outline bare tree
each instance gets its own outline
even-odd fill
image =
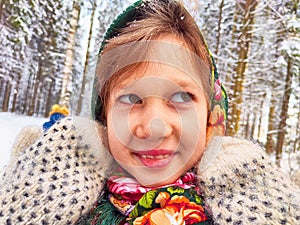
[[[247,67],[247,63],[248,55],[250,50],[250,46],[252,35],[251,31],[253,27],[255,16],[255,9],[258,2],[255,0],[248,0],[244,1],[237,1],[235,18],[241,18],[241,24],[239,24],[240,28],[235,31],[233,31],[233,35],[237,35],[237,50],[238,60],[235,66],[235,71],[233,88],[233,92],[231,96],[231,114],[233,115],[228,122],[230,125],[228,129],[228,135],[234,135],[238,132],[239,128],[239,124],[241,119],[241,105],[243,102],[243,86],[245,78],[245,72]]]
[[[79,20],[80,7],[78,4],[77,0],[74,0],[73,3],[72,12],[70,22],[70,26],[68,38],[66,51],[65,54],[66,55],[65,60],[63,72],[63,76],[62,85],[59,103],[64,106],[65,106],[69,107],[70,103],[71,88],[70,88],[72,85],[71,80],[72,82],[72,69],[74,62],[74,51],[75,39],[76,41],[75,35]]]

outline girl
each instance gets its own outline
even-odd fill
[[[137,1],[117,17],[108,30],[100,49],[93,100],[95,122],[81,118],[64,119],[54,125],[38,140],[26,149],[18,149],[19,153],[9,164],[3,174],[0,189],[0,224],[132,224],[136,225],[157,224],[161,225],[176,224],[299,224],[300,219],[299,200],[299,190],[268,158],[260,148],[250,142],[223,136],[225,132],[225,120],[227,116],[227,100],[225,91],[220,83],[215,65],[203,37],[193,19],[178,1],[168,0]]]

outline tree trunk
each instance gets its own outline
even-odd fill
[[[254,115],[251,128],[250,138],[253,140],[254,138],[255,127],[256,123],[257,115],[255,112]]]
[[[247,116],[245,128],[245,138],[248,139],[249,139],[249,132],[250,118],[250,113],[247,113]]]
[[[28,109],[30,105],[30,101],[32,93],[31,92],[33,88],[35,82],[36,76],[36,74],[34,73],[30,73],[28,80],[28,83],[22,83],[22,85],[24,85],[26,84],[26,88],[23,89],[27,91],[23,91],[23,96],[21,96],[20,101],[20,105],[22,109],[21,112],[21,114],[26,114],[28,113]]]
[[[244,2],[246,3],[241,3],[241,1],[237,1],[237,4],[242,8],[242,12],[244,12],[242,25],[240,31],[237,30],[236,32],[240,32],[237,45],[238,53],[238,61],[235,67],[235,73],[233,89],[233,93],[231,99],[231,116],[229,122],[228,120],[229,125],[228,130],[228,135],[232,136],[236,134],[239,129],[239,125],[241,114],[241,106],[243,102],[243,86],[245,78],[245,73],[247,66],[247,62],[248,54],[250,51],[250,44],[252,36],[252,26],[254,23],[255,16],[254,12],[257,5],[257,0],[248,0]],[[240,12],[236,12],[237,15],[242,13]]]
[[[298,120],[296,132],[296,137],[299,137],[295,139],[295,141],[293,151],[294,153],[298,151],[300,151],[300,103],[299,105],[298,118],[297,118]]]
[[[223,15],[224,0],[222,0],[219,7],[219,18],[218,23],[217,38],[217,42],[216,46],[215,55],[218,56],[219,52],[220,43],[221,39],[220,41],[221,37],[221,27]]]
[[[0,94],[1,92],[0,98],[0,102],[2,105],[0,107],[2,112],[3,108],[4,97],[2,93],[6,93],[4,91],[4,84],[5,82],[3,78],[2,80],[0,76]]]
[[[3,108],[2,107],[3,112],[8,112],[9,102],[11,90],[12,85],[11,85],[10,81],[6,81],[6,86],[4,95]]]
[[[260,140],[261,130],[262,125],[263,109],[264,102],[266,95],[266,93],[264,93],[262,97],[264,98],[262,99],[259,111],[258,126],[257,140],[259,141]]]
[[[92,38],[93,28],[95,13],[97,5],[97,1],[95,0],[94,0],[91,17],[91,23],[88,40],[87,50],[85,62],[83,73],[83,76],[81,84],[79,99],[76,112],[76,115],[80,115],[80,114],[82,110],[84,96],[85,92],[85,88],[87,76],[87,74],[89,70],[90,52],[90,47]]]
[[[292,68],[292,59],[289,55],[288,57],[287,64],[287,70],[283,98],[281,109],[279,126],[278,133],[278,139],[276,149],[276,164],[280,167],[284,142],[285,137],[285,133],[286,123],[288,117],[288,113],[289,101],[291,93],[292,75],[293,77]]]
[[[3,11],[4,0],[0,0],[0,23],[1,25]],[[1,31],[1,27],[0,29]]]
[[[21,76],[18,72],[18,76],[15,88],[13,95],[13,99],[11,112],[15,112],[16,110],[17,97],[19,92],[19,91]]]
[[[270,105],[269,113],[268,118],[268,126],[267,139],[265,147],[266,149],[267,154],[272,154],[274,151],[274,143],[273,138],[275,126],[274,124],[275,120],[275,102],[276,102],[274,97],[272,94],[272,99]]]
[[[48,115],[51,109],[52,98],[53,98],[52,92],[54,87],[55,79],[51,79],[48,90],[47,98],[45,106],[44,117],[48,117],[50,115]]]
[[[295,145],[294,152],[300,151],[300,94],[298,97],[299,104],[298,113],[298,122],[296,134],[297,135],[295,136],[299,138],[296,138],[296,142]],[[299,70],[298,79],[299,85],[300,83],[300,72]]]
[[[72,15],[70,23],[69,35],[68,40],[66,51],[66,55],[63,73],[62,87],[61,91],[59,104],[67,107],[70,105],[70,101],[71,91],[69,90],[70,84],[72,81],[72,70],[74,59],[74,53],[75,35],[78,24],[80,8],[80,6],[78,5],[76,0],[74,0],[73,4]]]
[[[31,97],[29,108],[27,114],[28,116],[32,116],[34,114],[37,100],[38,90],[40,86],[42,75],[42,61],[39,57],[39,61],[37,74],[34,81],[33,91],[33,95]]]

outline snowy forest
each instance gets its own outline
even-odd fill
[[[257,142],[266,149],[267,153],[274,156],[274,160],[280,166],[282,154],[289,154],[300,166],[300,11],[299,0],[182,0],[195,19],[207,40],[210,49],[216,60],[220,76],[227,90],[229,99],[229,112],[227,134],[232,136],[243,137]],[[133,1],[119,0],[0,0],[0,112],[10,112],[18,114],[41,117],[47,117],[52,105],[57,103],[69,107],[73,115],[89,116],[91,92],[99,48],[104,32],[115,16],[127,7]]]

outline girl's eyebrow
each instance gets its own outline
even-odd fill
[[[199,87],[195,82],[180,80],[176,80],[175,82],[182,88],[199,88]]]

